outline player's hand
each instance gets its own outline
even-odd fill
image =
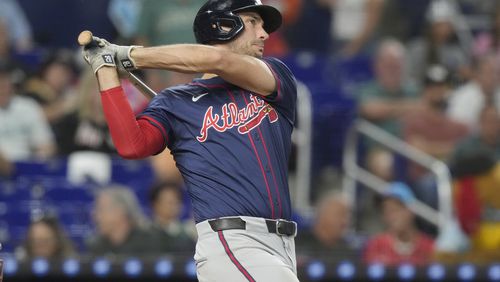
[[[82,53],[84,59],[91,67],[95,74],[101,68],[107,66],[112,67],[116,67],[113,51],[110,48],[100,47],[105,45],[101,42],[99,38],[96,38],[99,47],[95,46],[89,48],[85,47],[83,48]]]
[[[112,52],[114,57],[117,61],[119,70],[133,70],[137,69],[134,61],[130,55],[131,51],[135,48],[140,48],[143,46],[134,46],[136,45],[129,46],[125,46],[113,44],[104,39],[99,38],[97,42],[99,46],[103,48],[108,48]]]

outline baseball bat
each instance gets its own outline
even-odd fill
[[[145,98],[151,99],[157,95],[157,93],[153,90],[139,78],[134,74],[128,71],[125,71],[129,81],[144,95],[147,97]],[[80,33],[78,37],[78,44],[81,46],[89,46],[89,47],[93,46],[97,46],[97,44],[94,39],[91,31],[85,30]]]

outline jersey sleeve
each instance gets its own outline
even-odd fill
[[[173,132],[173,119],[169,113],[173,110],[173,106],[171,102],[168,98],[168,90],[165,90],[152,99],[148,106],[147,106],[139,116],[139,117],[148,119],[150,123],[159,129],[162,133],[165,144],[170,148],[170,145],[173,144],[174,135]]]
[[[277,108],[278,111],[285,115],[285,117],[293,123],[295,119],[295,112],[297,96],[297,90],[296,81],[294,76],[288,67],[282,62],[275,58],[270,57],[262,59],[269,67],[276,81],[276,91],[270,95],[262,97],[262,98],[270,103]]]

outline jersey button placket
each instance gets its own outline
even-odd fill
[[[258,134],[259,133],[255,133],[254,132],[253,137],[256,142],[260,142],[260,138]]]
[[[265,168],[266,173],[270,173],[271,171],[270,166],[271,165],[267,164],[266,163]]]

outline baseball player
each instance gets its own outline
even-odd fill
[[[103,107],[113,140],[121,156],[128,159],[144,158],[159,153],[166,147],[170,149],[182,174],[192,201],[198,236],[195,257],[199,281],[297,281],[294,238],[296,234],[296,224],[291,220],[291,208],[287,178],[287,167],[295,118],[296,100],[296,84],[293,74],[282,62],[274,58],[263,58],[264,44],[270,33],[278,29],[282,21],[281,13],[273,7],[264,5],[258,0],[209,0],[198,12],[194,21],[194,31],[198,44],[178,44],[155,47],[118,46],[97,38],[100,47],[84,48],[84,56],[98,76]],[[164,89],[138,117],[134,116],[120,86],[116,66],[127,69],[156,68],[187,73],[204,73],[203,77],[187,84]]]

